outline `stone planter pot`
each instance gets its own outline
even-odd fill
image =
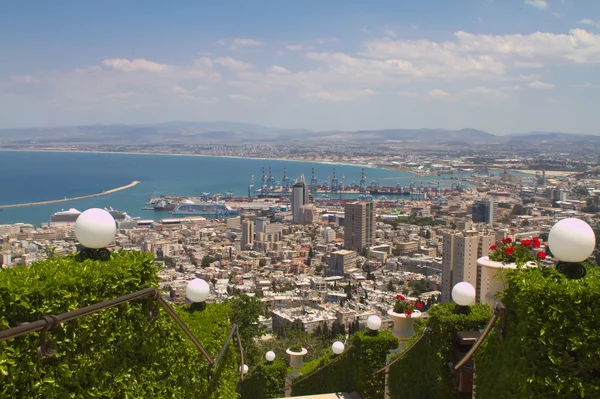
[[[304,364],[303,361],[303,357],[307,354],[307,350],[304,348],[302,348],[301,352],[295,352],[288,349],[286,351],[287,354],[290,355],[290,367],[294,368],[295,369],[299,369]]]
[[[399,341],[401,350],[408,339],[415,333],[414,328],[414,319],[421,317],[421,312],[415,309],[409,318],[405,313],[396,313],[391,309],[387,311],[394,324],[393,328],[392,333]]]
[[[501,262],[489,260],[488,256],[478,258],[477,263],[481,268],[481,278],[480,301],[485,303],[494,308],[499,296],[502,294],[506,287],[507,281],[507,274],[508,270],[517,268],[517,265],[513,263],[505,264]],[[528,262],[524,267],[537,267],[536,262]]]

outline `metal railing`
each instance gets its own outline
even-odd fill
[[[389,369],[392,365],[401,360],[409,353],[410,353],[413,348],[416,347],[419,342],[425,337],[432,332],[430,327],[425,327],[422,332],[422,333],[417,340],[416,340],[405,350],[399,356],[379,370],[374,374],[378,374]]]
[[[506,309],[504,305],[500,302],[497,302],[495,307],[493,315],[484,329],[481,334],[479,338],[461,360],[455,365],[450,362],[448,365],[452,373],[453,374],[460,370],[472,357],[473,355],[485,340],[497,321],[501,317],[505,315]]]
[[[186,324],[177,314],[167,301],[164,300],[157,288],[147,288],[139,291],[62,314],[45,316],[41,319],[34,322],[23,323],[15,327],[0,331],[0,342],[8,339],[15,338],[32,333],[40,331],[40,344],[38,348],[38,354],[42,357],[49,357],[55,355],[55,344],[46,341],[46,333],[69,321],[126,303],[142,299],[158,302],[170,317],[183,331],[208,362],[211,369],[217,366],[222,359],[231,340],[235,332],[239,346],[240,360],[240,380],[243,380],[243,366],[244,362],[243,355],[243,349],[239,333],[238,326],[234,323],[224,344],[215,361],[208,352],[194,335]],[[159,315],[151,308],[149,314],[152,319]]]

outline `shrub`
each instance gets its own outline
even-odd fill
[[[447,366],[448,362],[454,362],[453,340],[454,332],[478,330],[486,325],[492,314],[489,306],[482,304],[471,306],[468,314],[454,313],[455,303],[432,306],[429,312],[429,318],[426,323],[416,324],[416,332],[407,344],[410,345],[422,334],[422,330],[427,326],[431,328],[431,333],[418,344],[401,360],[390,367],[389,384],[391,398],[415,399],[432,398],[438,399],[451,398],[461,398],[460,394],[454,389],[451,373]],[[400,355],[399,354],[390,359],[390,361]]]
[[[502,300],[507,309],[506,337],[502,339],[494,330],[475,355],[477,396],[485,399],[506,398],[549,398],[600,397],[600,316],[597,307],[600,302],[600,268],[591,268],[583,279],[569,280],[555,269],[535,269],[515,270],[508,273],[508,287],[503,294]]]
[[[358,391],[364,398],[375,399],[384,398],[384,374],[377,375],[374,373],[385,365],[387,355],[390,350],[398,346],[398,342],[389,331],[382,331],[375,335],[359,332],[351,336],[349,343],[354,348],[341,355],[343,357],[333,362],[335,356],[329,354],[313,361],[305,363],[300,371],[303,375],[295,378],[295,381],[303,380],[292,387],[292,396],[309,395],[332,392],[347,392]],[[306,376],[322,366],[322,369],[305,379]]]
[[[282,360],[276,360],[271,363],[260,363],[253,369],[249,373],[242,383],[241,394],[242,399],[263,399],[284,397],[284,385],[286,376],[288,372],[288,367]]]
[[[155,321],[149,321],[144,310],[149,306],[145,300],[125,304],[65,323],[48,333],[48,339],[56,343],[57,352],[54,357],[37,361],[36,351],[40,335],[36,333],[0,342],[0,397],[54,398],[111,397],[235,398],[238,378],[235,346],[231,344],[223,361],[215,372],[215,379],[208,380],[208,363],[163,310]],[[157,285],[156,269],[151,255],[137,252],[114,252],[108,262],[88,260],[79,263],[74,257],[53,258],[28,266],[22,266],[0,271],[0,329],[6,329],[24,322],[32,322],[46,315],[63,313]],[[215,357],[225,340],[231,327],[228,318],[231,312],[228,305],[210,305],[202,312],[190,312],[188,307],[176,307],[177,311],[209,352]]]
[[[297,383],[292,387],[292,396],[312,395],[337,392],[351,392],[355,390],[356,374],[356,359],[354,355],[354,350],[350,349],[338,358],[334,354],[329,354],[320,358],[304,364],[300,371],[303,375],[296,378]],[[327,366],[306,378],[304,378],[323,366]]]

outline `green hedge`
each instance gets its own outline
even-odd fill
[[[507,310],[507,325],[506,336],[503,341],[494,331],[475,355],[477,396],[484,399],[539,398],[573,398],[577,397],[600,398],[600,313],[597,308],[600,301],[600,268],[589,268],[587,276],[579,280],[569,280],[554,269],[516,269],[508,274],[509,285],[502,298]]]
[[[384,374],[375,375],[376,371],[385,365],[386,357],[390,350],[398,346],[398,342],[389,331],[382,331],[375,335],[361,332],[352,335],[347,345],[353,345],[353,349],[344,354],[342,359],[330,364],[333,359],[333,355],[328,355],[305,364],[299,371],[304,375],[295,378],[296,382],[320,367],[327,365],[323,369],[293,386],[291,396],[310,395],[322,393],[345,392],[358,391],[364,398],[375,399],[384,398]]]
[[[249,373],[242,383],[241,392],[242,399],[264,399],[284,397],[284,389],[285,379],[289,370],[286,364],[280,360],[276,360],[271,363],[260,363],[253,369],[251,369]]]
[[[429,318],[426,323],[417,326],[415,335],[410,339],[408,346],[417,339],[426,325],[432,329],[431,334],[419,343],[401,360],[390,367],[389,385],[391,398],[414,399],[429,399],[462,398],[460,394],[454,389],[450,371],[447,366],[448,362],[455,362],[454,355],[453,338],[454,332],[478,330],[484,327],[491,317],[492,313],[490,307],[484,304],[478,304],[470,307],[470,314],[454,314],[455,303],[432,306],[429,312]]]
[[[332,363],[336,356],[332,353],[304,364],[300,371],[303,375],[296,378],[297,384],[292,387],[292,396],[313,395],[318,394],[338,392],[351,392],[356,390],[356,366],[355,349],[353,348],[341,355],[341,357]],[[326,365],[328,365],[304,380],[303,377]]]
[[[238,378],[237,358],[234,345],[230,346],[224,362],[215,372],[218,377],[208,382],[208,363],[163,310],[155,321],[149,321],[144,311],[148,305],[145,300],[125,304],[68,322],[49,333],[47,338],[57,344],[56,356],[38,361],[36,351],[39,341],[39,332],[0,342],[0,397],[55,398],[138,398],[142,397],[205,398],[235,398]],[[79,262],[73,257],[49,259],[32,265],[12,268],[0,272],[0,329],[13,327],[23,322],[35,321],[46,315],[63,313],[139,290],[157,285],[156,269],[151,255],[134,252],[115,252],[108,262],[91,261]],[[191,312],[185,306],[176,309],[210,353],[216,356],[231,327],[228,318],[231,311],[227,305],[210,305],[203,311]]]

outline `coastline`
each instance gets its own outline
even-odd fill
[[[221,158],[244,159],[271,161],[296,162],[311,163],[346,166],[350,166],[374,169],[382,169],[408,173],[414,176],[419,176],[418,174],[403,168],[381,167],[371,165],[332,161],[323,161],[300,159],[274,158],[247,157],[241,156],[216,155],[196,154],[179,154],[163,153],[141,152],[135,152],[97,151],[75,150],[51,149],[42,149],[38,150],[32,149],[4,149],[0,148],[0,152],[35,152],[58,153],[86,153],[109,154],[138,155],[152,155],[169,156],[192,157],[206,157]]]
[[[5,205],[0,205],[0,209],[18,208],[23,207],[45,205],[49,204],[79,200],[108,195],[131,188],[141,183],[137,180],[127,185],[115,188],[99,193],[82,196],[53,200],[26,203]]]

